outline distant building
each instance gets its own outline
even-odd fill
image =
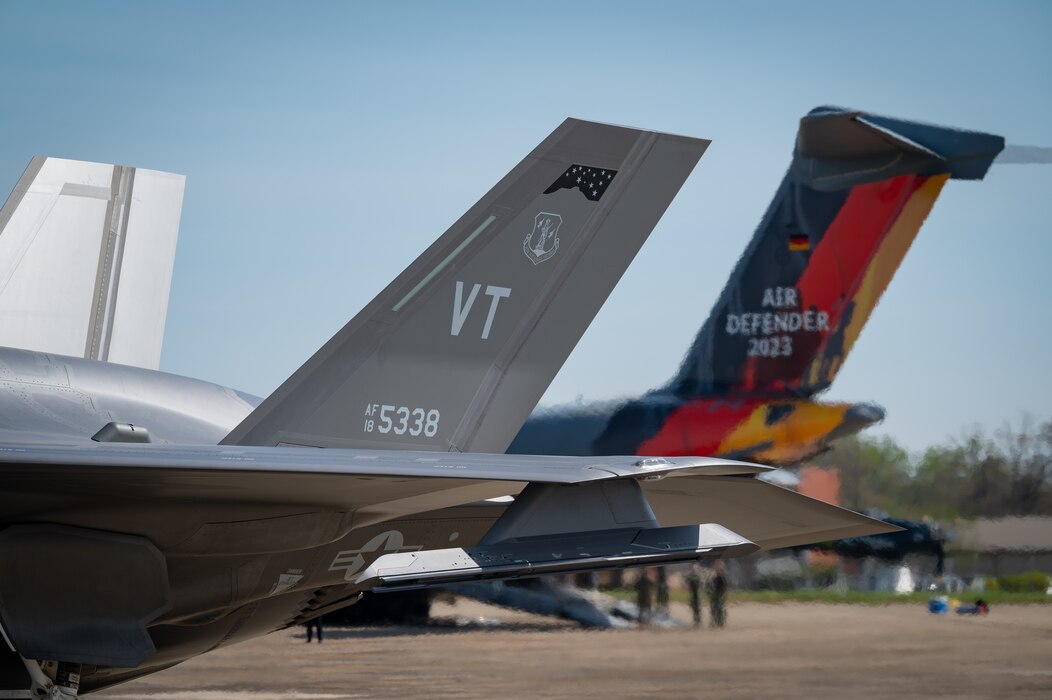
[[[954,528],[954,535],[947,546],[953,561],[953,572],[962,577],[1007,575],[1033,571],[1052,573],[1052,517],[1027,516],[1023,517],[984,518],[968,521],[959,521]]]
[[[803,466],[798,469],[799,482],[797,486],[797,491],[804,495],[821,500],[834,505],[840,505],[839,493],[841,484],[839,470],[834,468],[825,468],[813,466]],[[807,554],[809,563],[813,566],[818,565],[835,566],[838,561],[837,555],[832,551],[811,551]]]
[[[838,469],[806,466],[798,469],[799,483],[796,490],[800,493],[821,500],[834,505],[840,505],[839,495],[841,483]]]

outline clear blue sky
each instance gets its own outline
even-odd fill
[[[1052,3],[528,2],[357,2],[4,2],[0,8],[0,191],[8,193],[31,157],[39,154],[126,164],[184,173],[188,178],[162,367],[265,396],[567,115],[711,138],[713,145],[547,393],[546,404],[640,393],[667,380],[705,317],[785,171],[798,118],[815,105],[831,104],[998,133],[1011,143],[1052,146]],[[874,401],[888,408],[888,420],[873,432],[893,435],[914,450],[956,436],[973,424],[994,428],[1027,412],[1050,417],[1052,166],[996,166],[983,183],[950,183],[827,398]]]

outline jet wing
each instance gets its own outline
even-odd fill
[[[211,446],[156,446],[101,444],[93,447],[9,446],[0,448],[0,477],[5,485],[0,497],[1,523],[55,522],[146,536],[162,550],[205,553],[278,551],[313,547],[343,536],[352,529],[399,518],[519,493],[528,484],[577,485],[618,479],[639,481],[661,526],[696,524],[701,518],[721,524],[768,549],[896,530],[884,523],[752,478],[771,468],[716,458],[569,457],[327,449],[312,450]],[[210,534],[227,533],[210,544]]]

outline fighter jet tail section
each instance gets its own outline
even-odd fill
[[[707,147],[703,140],[569,119],[562,124],[263,403],[223,440],[223,444],[503,452]]]
[[[130,167],[39,157],[33,159],[0,212],[0,345],[156,369],[159,365],[185,180],[181,175]]]

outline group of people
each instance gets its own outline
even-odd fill
[[[699,563],[694,563],[686,576],[694,625],[699,628],[703,622],[703,599],[707,593],[709,603],[711,626],[722,627],[726,625],[726,603],[728,584],[723,561],[717,560],[710,569],[706,569]],[[641,570],[636,582],[637,601],[640,624],[650,624],[657,613],[667,615],[670,597],[667,570],[663,567]]]

